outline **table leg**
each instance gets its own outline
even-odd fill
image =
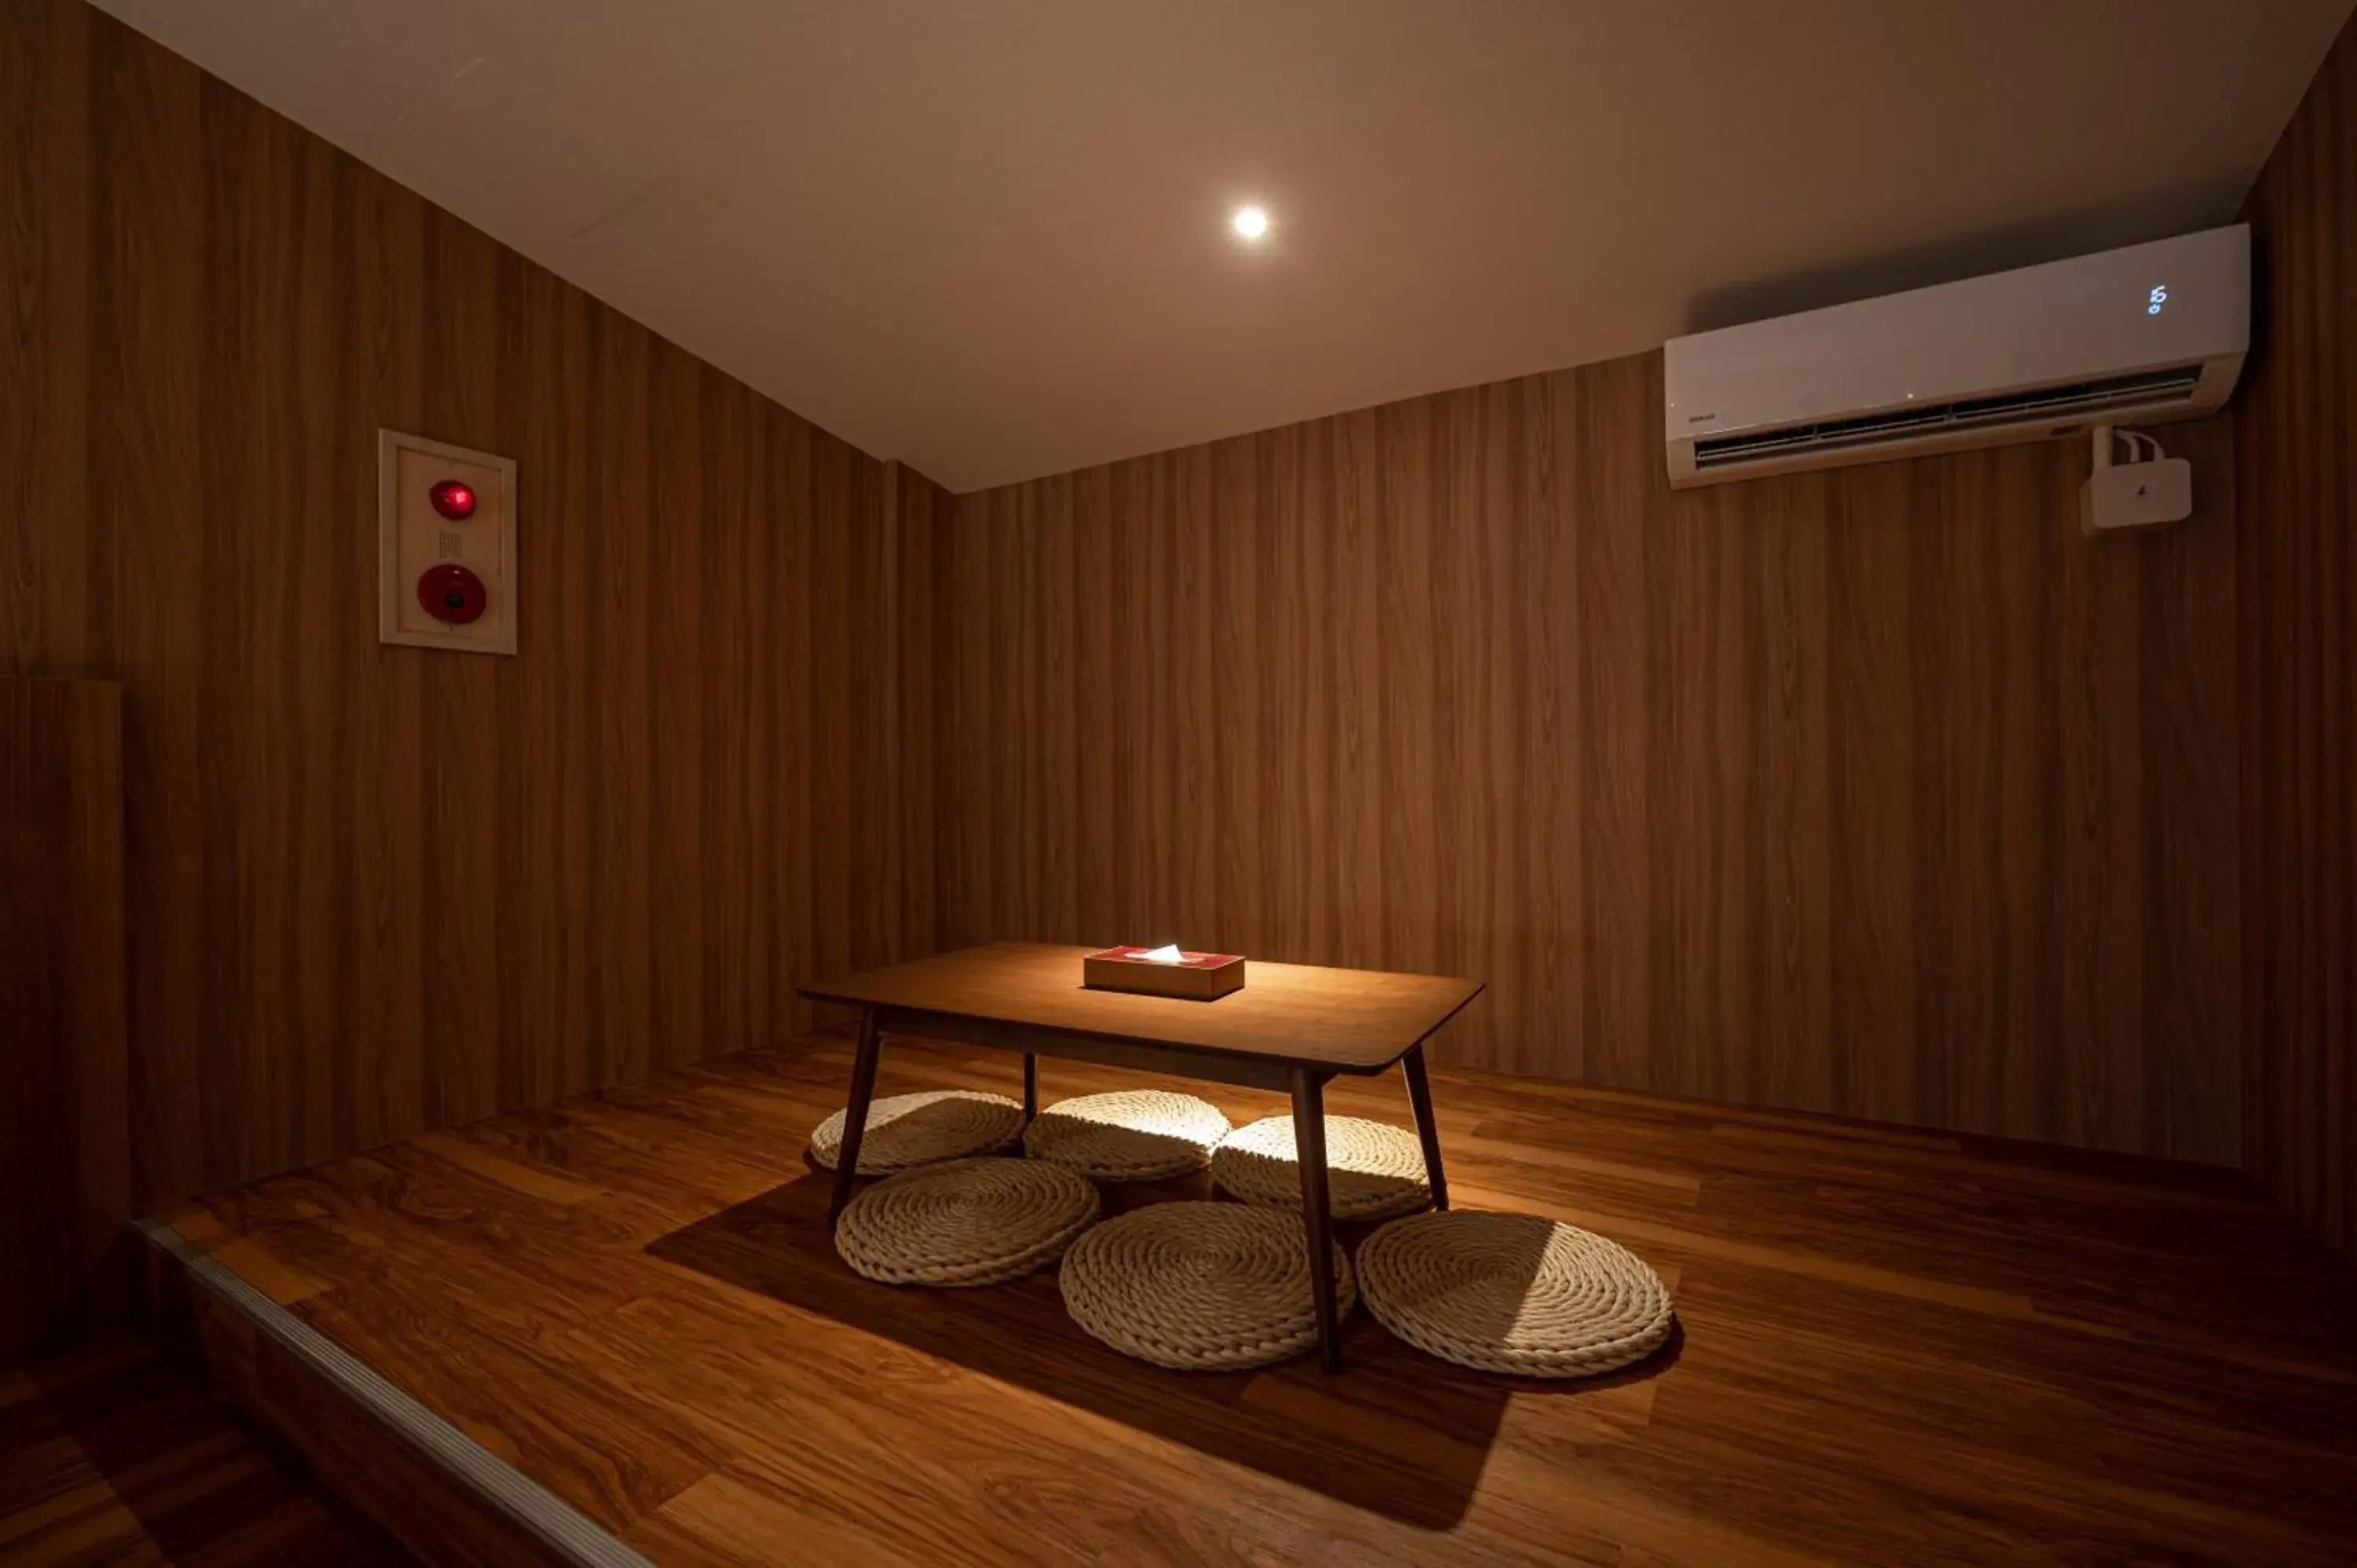
[[[1404,1069],[1419,1136],[1435,1210],[1446,1212],[1449,1205],[1435,1112],[1421,1044],[1409,1050],[1404,1058]]]
[[[1023,1107],[1027,1123],[1039,1114],[1037,1056],[1033,1053],[1026,1052],[1023,1057]]]
[[[1335,1275],[1333,1270],[1329,1192],[1323,1125],[1322,1079],[1308,1069],[1295,1067],[1290,1078],[1297,1156],[1301,1177],[1305,1228],[1323,1366],[1327,1373],[1340,1372],[1340,1361]]]
[[[863,1014],[844,1130],[838,1155],[828,1215],[828,1228],[832,1229],[850,1198],[873,1093],[881,1043],[875,1008],[866,1009]]]

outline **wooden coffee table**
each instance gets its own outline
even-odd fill
[[[804,998],[861,1008],[859,1040],[829,1213],[832,1225],[850,1197],[884,1034],[892,1033],[1007,1049],[1023,1054],[1024,1111],[1037,1114],[1037,1056],[1070,1058],[1236,1085],[1289,1090],[1299,1156],[1306,1235],[1311,1259],[1329,1257],[1331,1228],[1323,1130],[1323,1086],[1337,1074],[1375,1075],[1399,1064],[1405,1072],[1436,1208],[1448,1208],[1446,1185],[1422,1043],[1480,993],[1480,983],[1440,976],[1250,961],[1245,987],[1211,1002],[1200,1002],[1088,989],[1082,983],[1083,948],[1001,941],[884,968],[799,990]],[[1338,1317],[1331,1269],[1314,1266],[1311,1271],[1325,1369],[1340,1370]]]

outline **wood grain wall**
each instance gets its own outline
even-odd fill
[[[2245,1164],[2273,1195],[2345,1252],[2357,1251],[2357,549],[2350,536],[2357,522],[2357,20],[2344,30],[2265,167],[2244,208],[2258,245],[2259,332],[2235,413],[2239,485],[2245,1054]]]
[[[116,679],[124,687],[132,1103],[139,1195],[149,1202],[775,1038],[807,1020],[792,984],[893,954],[904,916],[879,730],[896,711],[895,533],[885,523],[886,468],[76,0],[14,0],[0,10],[0,670]],[[522,650],[513,660],[382,647],[375,635],[375,431],[389,424],[521,460]]]
[[[2091,543],[2075,528],[2084,446],[2058,443],[1671,494],[1664,485],[1658,354],[1447,393],[963,498],[939,559],[937,908],[943,937],[1183,942],[1273,958],[1465,972],[1492,989],[1445,1038],[1448,1058],[1513,1071],[2231,1164],[2238,1152],[2233,455],[2223,421],[2172,429],[2169,446],[2196,459],[2199,516],[2166,535]]]
[[[59,1344],[95,1319],[121,1318],[128,1305],[131,1164],[128,1145],[124,1013],[121,692],[109,682],[0,678],[0,1365]]]

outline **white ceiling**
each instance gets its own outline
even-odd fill
[[[102,0],[105,9],[841,436],[962,491],[1448,387],[1634,352],[1682,331],[2227,221],[2351,6],[2342,0]],[[1244,199],[1265,202],[1275,227],[1257,252],[1230,240],[1225,214]]]

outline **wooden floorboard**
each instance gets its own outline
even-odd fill
[[[1052,1273],[970,1292],[894,1290],[851,1276],[825,1240],[826,1179],[802,1161],[803,1139],[845,1092],[848,1045],[823,1037],[432,1136],[192,1200],[165,1216],[182,1232],[497,1454],[657,1562],[1592,1563],[2344,1562],[2357,1521],[2357,1277],[2226,1171],[1440,1069],[1434,1081],[1458,1204],[1555,1214],[1620,1239],[1660,1270],[1678,1299],[1680,1332],[1652,1362],[1591,1384],[1555,1387],[1460,1372],[1396,1342],[1361,1310],[1345,1324],[1346,1372],[1329,1380],[1308,1359],[1259,1373],[1176,1375],[1127,1360],[1082,1336],[1062,1314]],[[878,1090],[1016,1085],[1013,1058],[894,1040]],[[1331,1109],[1407,1122],[1397,1079],[1338,1082]],[[1115,1069],[1043,1062],[1043,1099],[1140,1081]],[[1204,1087],[1237,1121],[1281,1110],[1276,1095]],[[1114,1207],[1204,1190],[1202,1178],[1111,1192]]]
[[[0,1376],[0,1563],[44,1568],[85,1564],[180,1564],[189,1568],[269,1568],[282,1564],[336,1564],[339,1568],[389,1568],[410,1559],[319,1493],[300,1467],[237,1422],[194,1381],[138,1342],[124,1341],[63,1355]]]

